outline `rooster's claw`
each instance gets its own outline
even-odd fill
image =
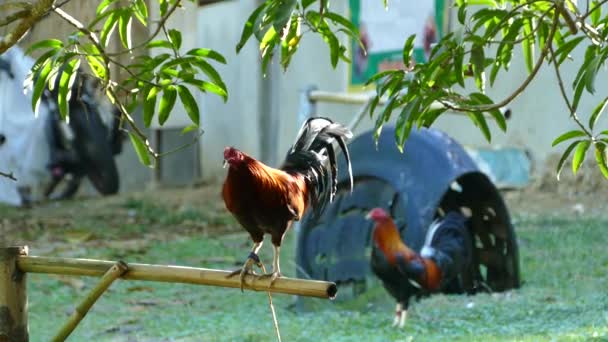
[[[227,275],[227,278],[229,278],[239,274],[240,284],[240,288],[243,293],[244,291],[245,276],[248,274],[256,275],[252,268],[254,264],[255,265],[261,268],[261,263],[255,253],[253,258],[251,254],[250,255],[241,269],[236,270]]]
[[[279,272],[275,272],[277,271],[270,273],[261,275],[260,278],[263,278],[270,277],[270,282],[269,287],[270,289],[278,277],[282,277],[282,274]]]

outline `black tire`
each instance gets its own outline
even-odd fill
[[[107,128],[103,123],[96,109],[82,102],[70,109],[70,125],[74,128],[75,136],[75,141],[74,145],[86,169],[85,173],[97,191],[103,195],[109,195],[117,193],[119,189],[119,177],[117,168],[109,140],[109,133]]]

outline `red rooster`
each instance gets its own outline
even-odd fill
[[[428,230],[424,246],[419,254],[412,250],[402,241],[399,231],[390,216],[382,208],[374,208],[365,216],[375,222],[372,235],[374,245],[372,249],[371,264],[372,271],[379,277],[387,291],[397,302],[395,317],[392,326],[404,327],[410,297],[439,291],[452,280],[461,273],[466,265],[468,258],[467,238],[468,234],[466,223],[467,218],[459,212],[453,211],[448,212],[442,219],[434,222]]]
[[[352,134],[349,129],[326,118],[311,118],[304,123],[294,144],[288,152],[283,165],[278,169],[266,165],[233,147],[227,147],[224,151],[224,162],[229,168],[222,193],[226,207],[250,235],[253,241],[253,247],[242,269],[233,272],[231,276],[240,273],[241,291],[245,274],[252,273],[253,265],[261,266],[258,252],[262,246],[264,234],[270,234],[274,252],[272,273],[265,275],[271,277],[271,285],[280,275],[279,256],[280,246],[286,232],[293,222],[301,219],[308,208],[312,208],[315,215],[320,215],[328,202],[332,201],[337,189],[337,169],[336,152],[333,145],[334,140],[338,143],[345,157],[350,178],[351,190],[353,182],[350,159],[345,140],[351,138]]]

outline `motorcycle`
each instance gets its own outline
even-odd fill
[[[119,175],[114,157],[121,153],[124,134],[120,129],[119,113],[115,107],[106,103],[97,95],[95,81],[83,73],[79,72],[74,83],[71,97],[68,103],[69,115],[65,120],[61,118],[57,101],[57,85],[52,92],[47,89],[42,95],[40,109],[36,116],[32,111],[30,105],[32,95],[15,90],[22,88],[23,78],[33,63],[30,57],[24,55],[21,49],[15,47],[0,57],[0,82],[4,82],[0,99],[5,104],[0,106],[0,160],[4,163],[1,167],[13,170],[18,181],[11,183],[7,180],[0,180],[7,194],[1,200],[7,203],[27,206],[33,201],[48,199],[54,200],[71,198],[78,190],[83,179],[87,177],[95,189],[102,195],[116,194],[119,189]]]
[[[52,179],[43,193],[47,199],[62,199],[71,198],[79,189],[82,179],[86,176],[97,191],[103,195],[109,195],[117,193],[119,189],[119,176],[114,156],[121,152],[123,136],[119,128],[119,113],[113,106],[110,113],[104,113],[101,104],[95,98],[95,92],[92,80],[83,75],[79,74],[74,85],[79,85],[81,89],[72,89],[73,94],[80,92],[79,96],[73,96],[69,102],[69,116],[66,121],[61,118],[56,100],[56,86],[52,92],[47,90],[43,96],[50,110],[50,114],[47,118],[47,132],[50,148],[50,158],[49,169],[52,175]],[[65,182],[65,187],[60,186],[61,182]]]

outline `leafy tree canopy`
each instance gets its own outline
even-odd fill
[[[552,144],[569,143],[557,167],[558,177],[567,159],[572,158],[572,171],[576,173],[591,148],[601,172],[608,178],[607,151],[608,131],[597,132],[596,125],[608,102],[608,97],[600,94],[598,104],[585,123],[577,111],[583,93],[596,94],[595,81],[608,56],[608,16],[601,11],[607,0],[580,1],[572,0],[454,0],[459,26],[437,41],[426,63],[411,63],[414,36],[404,37],[403,58],[405,69],[383,71],[370,78],[367,83],[376,85],[377,95],[369,107],[376,120],[376,136],[393,114],[397,115],[396,144],[402,148],[413,128],[431,126],[436,119],[447,111],[465,112],[489,142],[491,135],[487,119],[492,118],[501,130],[507,131],[507,124],[500,110],[525,91],[543,65],[554,70],[568,116],[579,128],[559,135]],[[176,102],[181,101],[192,122],[186,130],[199,129],[200,112],[191,89],[228,99],[228,90],[215,66],[226,61],[220,53],[206,48],[181,51],[182,32],[166,26],[167,19],[183,4],[180,0],[103,0],[97,8],[95,20],[84,24],[61,8],[66,1],[39,0],[30,2],[11,1],[0,4],[0,26],[12,25],[12,31],[0,40],[0,54],[11,47],[38,21],[50,14],[58,16],[74,27],[74,33],[65,39],[59,37],[34,43],[27,51],[41,50],[28,80],[33,86],[33,110],[37,107],[44,87],[57,85],[59,110],[64,118],[69,110],[67,104],[76,71],[87,63],[89,72],[100,81],[106,95],[120,110],[123,121],[130,129],[130,139],[143,164],[151,165],[158,156],[133,118],[136,108],[143,103],[143,124],[148,127],[155,118],[161,125],[167,121]],[[288,68],[304,34],[317,34],[327,43],[330,63],[335,68],[339,62],[351,63],[342,34],[359,42],[359,32],[349,19],[334,11],[328,0],[267,0],[253,11],[244,25],[240,42],[235,42],[238,53],[249,40],[257,40],[264,73],[274,56],[283,68]],[[516,49],[521,49],[528,72],[527,78],[502,99],[492,99],[486,95],[486,89],[493,86],[502,73],[508,71]],[[584,49],[584,59],[573,61],[580,66],[572,84],[564,84],[561,68],[576,47]],[[147,26],[150,32],[149,39],[133,45],[131,29],[134,22]],[[118,38],[123,46],[121,51],[107,52],[108,43]],[[161,20],[150,21],[148,6],[157,6]],[[111,73],[113,66],[127,73],[128,77],[120,80]],[[136,58],[126,65],[118,57],[133,52]],[[153,56],[146,53],[135,54],[139,51],[158,50]],[[384,4],[390,11],[390,4],[384,0]]]

